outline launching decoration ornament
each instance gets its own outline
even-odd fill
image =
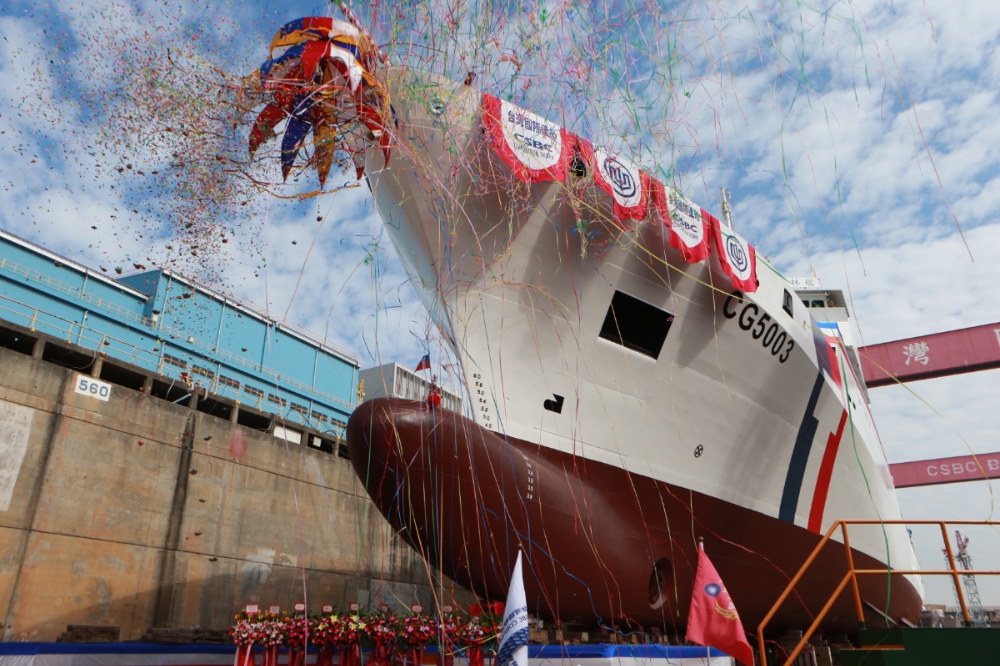
[[[264,105],[253,124],[248,143],[250,155],[276,136],[282,122],[280,153],[282,176],[286,181],[304,151],[307,159],[299,168],[315,168],[322,189],[334,164],[344,169],[353,164],[358,180],[364,175],[367,150],[380,147],[388,167],[396,122],[387,88],[377,77],[385,57],[346,7],[342,7],[349,22],[327,17],[306,17],[283,24],[270,43],[270,57],[247,79],[246,94],[259,96]],[[629,157],[591,142],[527,110],[483,92],[480,113],[483,132],[496,155],[515,179],[528,183],[548,181],[566,182],[577,163],[592,185],[611,197],[614,223],[624,232],[634,231],[634,223],[659,218],[668,230],[669,241],[690,264],[707,259],[714,244],[724,272],[732,279],[734,286],[749,294],[757,290],[756,259],[754,248],[710,215],[643,171]]]
[[[364,154],[372,145],[381,147],[387,163],[390,155],[390,133],[386,131],[391,117],[391,107],[385,91],[373,74],[381,60],[377,48],[365,32],[350,23],[329,17],[306,17],[289,22],[279,29],[270,44],[270,57],[247,80],[248,94],[261,96],[266,104],[256,118],[249,136],[248,146],[251,157],[265,143],[277,137],[277,128],[285,120],[280,149],[282,176],[287,180],[304,148],[311,153],[304,166],[315,168],[322,189],[334,164],[355,166],[358,179],[364,174]],[[311,152],[306,142],[311,133]]]

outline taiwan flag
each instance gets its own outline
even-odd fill
[[[423,370],[429,370],[431,366],[430,361],[429,354],[425,354],[420,361],[417,366],[414,372],[419,372]]]
[[[754,662],[753,653],[746,638],[744,630],[735,607],[714,567],[700,544],[697,570],[688,617],[686,639],[690,642],[719,649],[749,666],[753,666]]]

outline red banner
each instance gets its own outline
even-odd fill
[[[595,185],[613,197],[614,203],[614,212],[616,219],[622,222],[624,227],[628,227],[627,220],[641,221],[646,219],[649,196],[650,180],[646,174],[624,156],[611,154],[600,148],[595,149],[589,141],[576,137],[581,158],[593,174]]]
[[[573,155],[574,136],[562,128],[532,113],[484,92],[482,119],[493,148],[500,157],[522,182],[564,181]]]
[[[670,246],[680,251],[685,261],[695,263],[705,260],[710,255],[710,227],[706,222],[702,209],[678,194],[671,188],[668,193],[664,185],[655,179],[650,179],[650,190],[653,207],[668,230],[668,242]]]
[[[731,229],[720,224],[718,220],[709,214],[703,212],[707,222],[711,224],[715,247],[718,254],[723,271],[730,277],[734,287],[748,293],[752,293],[756,291],[759,285],[756,272],[756,256],[754,248]]]

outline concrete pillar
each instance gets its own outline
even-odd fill
[[[199,395],[201,390],[198,388],[193,388],[188,403],[188,407],[193,410],[196,410],[198,405]]]
[[[103,364],[103,359],[99,354],[95,359],[90,372],[90,375],[95,378],[99,378]]]
[[[40,338],[35,341],[32,353],[32,358],[41,359],[43,356],[45,345],[45,340]]]
[[[153,377],[148,375],[145,379],[143,384],[141,388],[141,392],[145,394],[151,394],[153,383]]]
[[[160,553],[159,579],[152,627],[169,627],[172,618],[174,603],[174,580],[176,576],[176,551],[180,546],[182,521],[185,507],[195,434],[199,415],[192,413],[188,417],[182,440],[180,458],[171,509],[168,520],[167,532],[163,548]],[[191,395],[196,401],[197,392]]]
[[[230,415],[230,422],[234,424],[238,422],[239,408],[239,404],[238,400],[233,406]]]

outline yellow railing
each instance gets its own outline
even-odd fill
[[[783,665],[791,666],[847,585],[851,582],[859,625],[864,628],[864,612],[857,581],[857,575],[948,575],[952,576],[965,624],[970,627],[972,622],[960,581],[960,576],[979,575],[1000,575],[1000,570],[974,570],[958,569],[947,532],[947,525],[965,525],[998,526],[1000,522],[992,521],[873,520],[840,520],[833,524],[793,578],[758,627],[757,634],[761,666],[768,666],[765,648],[764,629],[796,586],[823,548],[839,527],[842,534],[847,560],[848,570],[830,597]],[[855,569],[847,527],[849,525],[940,525],[945,549],[951,569],[942,570]]]

